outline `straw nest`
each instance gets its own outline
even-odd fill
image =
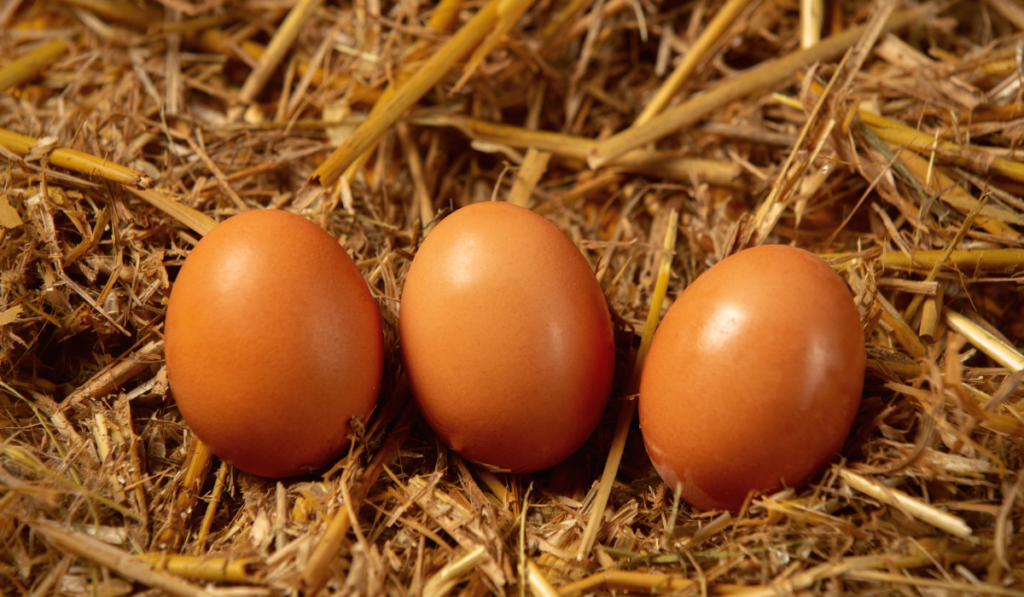
[[[355,2],[244,0],[8,0],[0,9],[0,434],[0,588],[5,595],[269,595],[317,592],[368,595],[571,595],[621,592],[746,595],[874,593],[1024,595],[1024,390],[1020,389],[1024,359],[1013,346],[1024,334],[1018,274],[1024,264],[1024,163],[1015,151],[1024,133],[1024,8],[1014,0],[932,3],[754,0],[534,0]],[[686,284],[732,251],[761,243],[792,243],[826,256],[849,284],[862,316],[869,361],[863,405],[841,456],[805,487],[749,498],[741,513],[699,512],[675,499],[653,472],[645,453],[631,414],[629,373],[643,336]],[[578,454],[551,470],[524,476],[493,475],[449,452],[423,424],[402,387],[394,333],[403,279],[420,240],[450,208],[494,198],[528,205],[570,234],[590,261],[616,315],[620,370],[615,396],[601,426]],[[385,320],[388,361],[382,402],[350,450],[321,475],[275,482],[222,465],[193,437],[174,406],[162,360],[162,319],[173,278],[191,248],[218,220],[264,205],[303,213],[338,237],[363,270]]]

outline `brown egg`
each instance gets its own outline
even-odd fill
[[[324,463],[347,445],[351,417],[367,417],[375,403],[382,379],[383,340],[378,310],[361,273],[335,238],[305,218],[282,211],[266,210],[242,213],[218,225],[195,246],[181,268],[170,297],[165,328],[165,349],[170,386],[181,413],[192,430],[218,457],[247,472],[268,477],[292,476]]]
[[[424,417],[444,442],[464,457],[493,468],[517,472],[528,472],[550,467],[577,450],[596,427],[609,397],[614,367],[613,332],[604,296],[588,263],[573,242],[547,220],[529,210],[502,202],[483,202],[459,209],[440,223],[423,242],[407,276],[402,297],[399,326],[403,358],[413,393]]]
[[[683,499],[703,510],[740,508],[749,491],[799,486],[837,455],[851,428],[861,398],[865,365],[865,349],[858,311],[844,281],[821,259],[803,250],[786,246],[761,246],[732,255],[704,273],[677,298],[657,330],[643,369],[639,402],[640,424],[647,450],[659,473],[670,489],[681,483]]]

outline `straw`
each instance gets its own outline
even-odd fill
[[[831,59],[841,54],[856,42],[866,30],[866,26],[859,26],[835,35],[808,49],[795,52],[785,57],[763,63],[744,74],[701,95],[693,98],[663,113],[640,126],[633,127],[597,143],[587,156],[588,165],[595,169],[608,164],[616,158],[631,150],[664,137],[696,122],[717,109],[756,91],[777,85],[813,63]],[[886,25],[887,30],[898,29],[919,20],[934,10],[933,6],[926,5],[898,13],[891,18]]]

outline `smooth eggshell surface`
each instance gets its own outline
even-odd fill
[[[573,242],[554,225],[529,210],[502,202],[485,202],[461,208],[442,221],[424,241],[411,266],[402,295],[399,325],[403,359],[412,390],[421,412],[440,438],[463,457],[499,469],[525,473],[550,467],[577,450],[596,427],[609,397],[614,367],[613,332],[604,297],[588,263]]]
[[[347,445],[351,417],[367,417],[373,408],[382,382],[383,340],[378,310],[361,273],[339,243],[320,227],[300,216],[281,211],[264,210],[241,213],[219,224],[193,248],[174,283],[167,311],[165,342],[168,376],[175,399],[189,427],[218,457],[247,472],[268,477],[288,477],[324,463]]]
[[[680,483],[683,499],[703,510],[740,508],[749,491],[799,486],[839,452],[850,430],[861,399],[865,365],[864,341],[858,311],[844,282],[823,260],[803,250],[786,246],[761,246],[732,255],[704,273],[679,296],[657,330],[643,370],[639,402],[640,427],[649,454],[658,472],[672,490]]]

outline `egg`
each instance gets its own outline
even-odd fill
[[[643,368],[638,407],[643,440],[656,469],[671,491],[681,486],[681,498],[700,509],[739,510],[749,492],[799,486],[836,456],[849,432],[857,412],[863,388],[865,357],[863,334],[858,311],[844,281],[823,260],[804,250],[787,246],[762,246],[731,255],[698,277],[674,302],[656,332]]]
[[[374,407],[381,383],[383,366],[383,338],[378,309],[360,272],[342,246],[328,232],[301,216],[274,209],[244,212],[215,226],[191,251],[174,282],[167,310],[165,330],[165,357],[170,387],[181,413],[195,435],[223,460],[251,474],[276,478],[297,475],[324,463],[347,445],[352,417],[366,418]]]
[[[604,296],[590,266],[575,244],[551,222],[527,209],[502,202],[484,202],[459,209],[442,221],[422,243],[408,272],[401,299],[399,329],[402,357],[412,392],[424,418],[444,442],[463,457],[496,470],[522,473],[548,468],[575,452],[595,429],[609,398],[614,370],[613,330]]]

